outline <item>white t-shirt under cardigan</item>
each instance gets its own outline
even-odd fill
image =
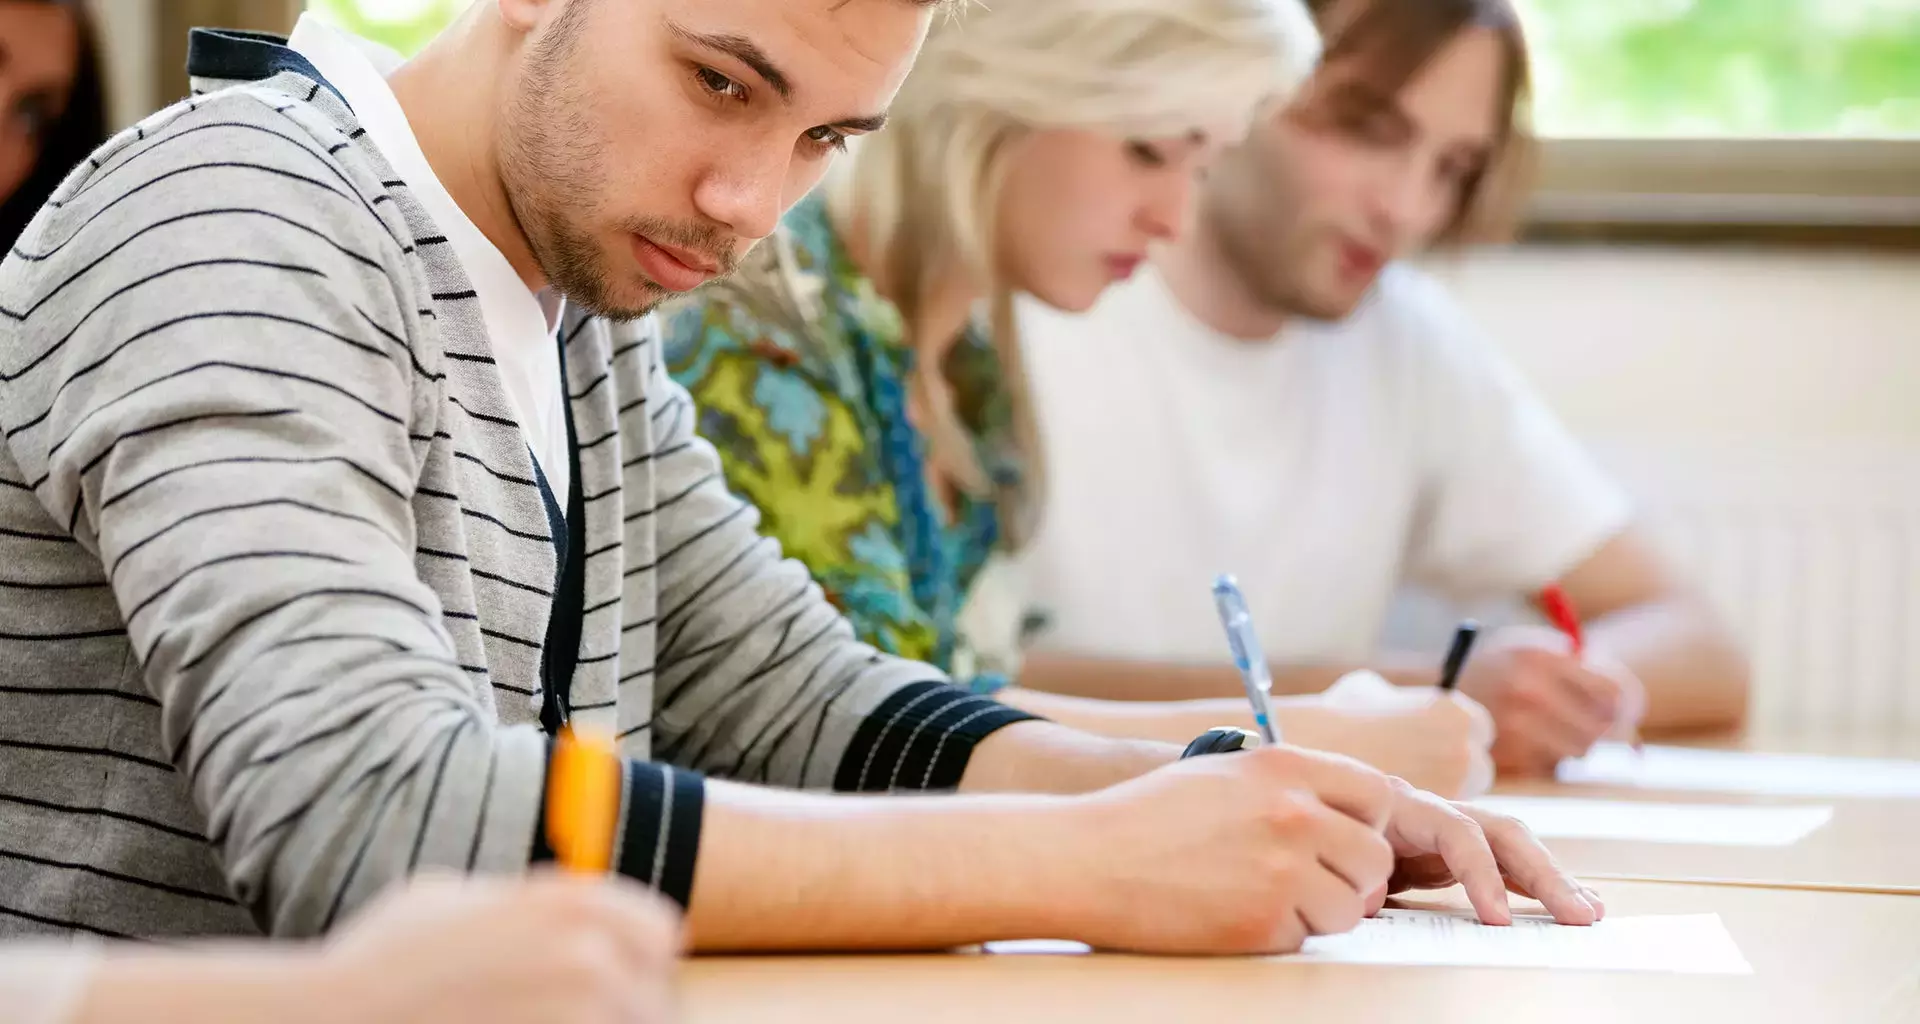
[[[401,106],[385,79],[404,62],[398,52],[341,31],[311,13],[301,15],[286,45],[307,59],[352,110],[374,148],[381,152],[431,221],[440,226],[453,255],[469,275],[508,403],[546,479],[563,504],[571,484],[557,332],[563,302],[550,288],[537,294],[529,290],[507,260],[460,208],[431,169]]]

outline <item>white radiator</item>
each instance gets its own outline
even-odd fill
[[[1865,735],[1920,728],[1920,450],[1838,442],[1761,450],[1619,441],[1595,445],[1593,449],[1642,503],[1655,534],[1721,610],[1754,659],[1753,720],[1762,727],[1838,729]]]

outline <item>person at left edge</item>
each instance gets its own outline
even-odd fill
[[[77,0],[6,0],[0,3],[0,44],[6,47],[7,59],[0,63],[0,248],[9,247],[64,177],[107,137],[106,87],[96,26],[85,5]]]
[[[933,668],[875,655],[726,491],[711,447],[693,437],[691,401],[663,373],[650,306],[728,269],[817,178],[846,135],[877,128],[935,11],[905,0],[482,0],[403,67],[310,20],[289,41],[203,32],[192,50],[197,94],[118,135],[66,179],[0,268],[0,481],[0,784],[8,798],[0,845],[0,932],[315,934],[421,868],[515,875],[550,857],[539,822],[550,744],[540,725],[616,730],[627,758],[617,868],[682,902],[695,948],[950,944],[1028,932],[1151,950],[1235,951],[1296,947],[1306,933],[1346,928],[1397,879],[1461,877],[1486,918],[1506,917],[1503,873],[1576,922],[1599,910],[1520,827],[1422,795],[1351,762],[1283,747],[1177,763],[1178,746],[1087,737],[955,689]],[[1110,899],[1121,883],[1156,890],[1169,912],[1141,917]],[[962,788],[969,795],[881,799],[794,791]]]

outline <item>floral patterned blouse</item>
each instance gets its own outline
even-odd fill
[[[731,490],[760,508],[762,531],[804,564],[865,641],[889,653],[932,663],[983,692],[1005,684],[1001,677],[975,674],[957,624],[969,590],[1001,535],[995,501],[961,494],[950,508],[925,481],[926,440],[907,419],[907,379],[914,361],[899,313],[852,264],[828,220],[825,201],[816,193],[790,211],[776,236],[763,242],[735,274],[663,309],[669,372],[696,399],[698,432],[716,446]],[[1004,485],[1019,476],[1008,401],[1000,385],[999,361],[985,333],[971,326],[954,347],[944,366],[959,414],[988,473]]]

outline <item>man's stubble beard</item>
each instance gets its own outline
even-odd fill
[[[1262,308],[1289,319],[1297,317],[1336,322],[1350,314],[1356,304],[1318,298],[1304,278],[1315,243],[1311,228],[1296,215],[1281,217],[1245,216],[1230,203],[1209,203],[1204,212],[1207,231],[1232,277],[1245,294]],[[1289,199],[1270,195],[1253,202],[1285,204]]]
[[[509,105],[498,155],[502,185],[511,212],[550,286],[590,314],[617,321],[635,320],[650,313],[676,294],[645,277],[636,266],[631,277],[645,296],[637,305],[617,302],[609,260],[589,231],[582,230],[567,212],[596,210],[595,183],[605,180],[596,127],[580,113],[589,108],[569,70],[586,20],[587,0],[576,0],[529,56],[523,85]],[[732,240],[712,225],[682,223],[658,217],[636,217],[619,224],[622,237],[643,236],[661,244],[700,251],[710,256],[720,267],[719,278],[731,274],[744,254],[734,252]]]
[[[589,313],[617,321],[637,319],[651,312],[670,294],[648,281],[641,286],[649,293],[639,305],[618,303],[608,261],[590,231],[583,230],[568,211],[589,213],[597,208],[595,183],[603,180],[594,127],[582,112],[588,109],[569,70],[589,4],[576,0],[530,54],[521,85],[507,106],[497,153],[500,178],[509,209],[550,287]]]
[[[508,202],[533,255],[552,287],[592,314],[621,322],[643,317],[677,294],[640,275],[636,266],[631,279],[647,296],[637,305],[617,301],[609,260],[591,234],[581,230],[565,211],[594,209],[591,183],[603,178],[593,148],[578,141],[592,137],[589,124],[556,112],[566,101],[532,100],[525,93],[515,101],[511,118],[518,123],[506,133],[502,152],[501,175]],[[654,217],[635,217],[618,224],[622,237],[642,236],[663,245],[700,251],[720,266],[719,278],[732,273],[742,257],[717,228]],[[564,97],[567,86],[546,76],[529,76],[530,93],[546,97]]]
[[[500,174],[508,205],[550,287],[593,314],[620,320],[637,318],[651,311],[666,295],[652,295],[640,307],[616,303],[605,258],[590,233],[580,230],[567,211],[593,211],[597,162],[584,140],[593,138],[576,105],[568,102],[570,89],[544,54],[536,54],[530,64],[525,86],[511,102],[499,152]]]

